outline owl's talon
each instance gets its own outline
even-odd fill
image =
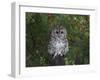
[[[60,56],[64,57],[63,53],[62,55],[61,53]]]

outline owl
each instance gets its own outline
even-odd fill
[[[54,28],[52,30],[50,34],[50,38],[48,46],[48,53],[52,55],[53,55],[53,59],[57,56],[62,56],[66,55],[66,54],[69,50],[68,45],[67,34],[67,30],[65,29],[66,28],[61,25],[59,25]]]

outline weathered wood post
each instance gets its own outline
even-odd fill
[[[52,58],[51,63],[51,65],[56,65],[54,66],[59,65],[65,65],[64,56],[58,55],[56,56],[54,57],[56,58]]]

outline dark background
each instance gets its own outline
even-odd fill
[[[66,65],[72,65],[89,64],[90,61],[89,56],[89,15],[80,15],[64,14],[55,14],[47,13],[49,14],[41,13],[36,13],[26,12],[26,67],[41,66],[49,66],[50,64],[50,60],[51,58],[47,51],[48,42],[50,38],[50,32],[52,28],[58,24],[63,24],[64,26],[67,30],[68,34],[67,39],[68,37],[69,47],[69,51],[66,55],[64,59]]]

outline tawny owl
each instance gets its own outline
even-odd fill
[[[66,55],[66,54],[69,50],[68,45],[68,41],[66,35],[67,37],[67,30],[65,28],[65,26],[64,28],[61,24],[60,26],[56,26],[51,32],[50,39],[48,47],[48,50],[49,54],[53,55],[53,59],[54,58],[58,55],[58,56],[62,56]]]

